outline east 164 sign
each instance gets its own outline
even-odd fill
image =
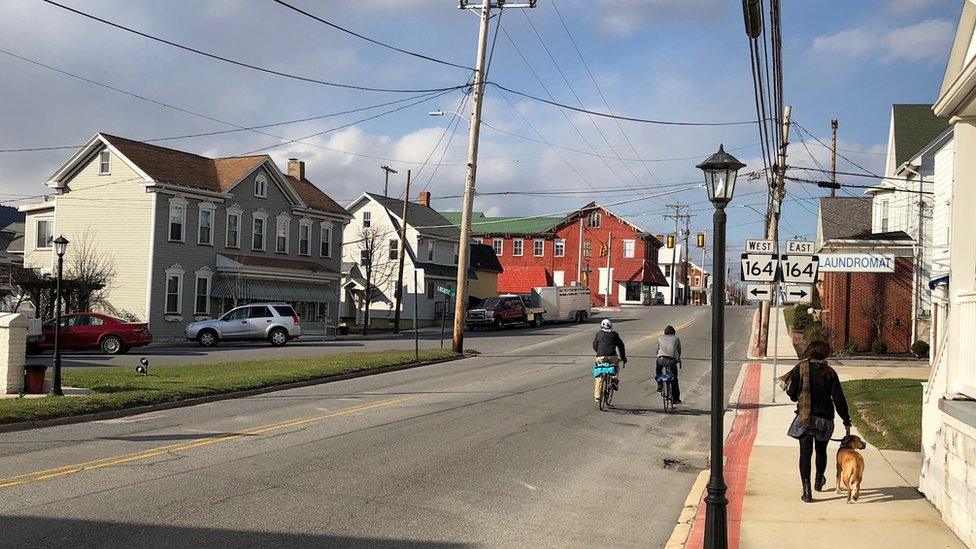
[[[807,255],[782,255],[780,259],[780,266],[782,273],[782,280],[787,283],[808,284],[815,283],[818,271],[819,257],[815,255],[811,256]]]
[[[743,281],[752,282],[771,282],[775,281],[777,272],[777,256],[774,254],[763,254],[747,253],[741,255],[741,273]]]

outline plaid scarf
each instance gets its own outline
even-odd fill
[[[788,391],[792,381],[794,373],[799,369],[801,384],[801,388],[797,404],[797,416],[800,422],[800,426],[804,428],[810,425],[811,419],[811,407],[810,372],[810,360],[803,360],[794,367],[794,368],[778,378],[779,385],[784,391]]]

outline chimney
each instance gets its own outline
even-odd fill
[[[288,158],[288,175],[295,178],[299,180],[305,180],[305,163],[295,158]]]
[[[419,198],[418,202],[423,206],[430,207],[430,203],[431,193],[427,191],[424,191],[419,194]]]

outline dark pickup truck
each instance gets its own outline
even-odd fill
[[[542,322],[542,316],[545,309],[527,307],[521,297],[517,295],[505,295],[495,298],[489,298],[478,306],[469,310],[466,315],[465,322],[466,327],[470,329],[481,327],[492,327],[499,330],[506,325],[517,324],[527,324],[534,326]]]

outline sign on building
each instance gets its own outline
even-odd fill
[[[891,254],[869,253],[854,253],[850,254],[820,254],[820,268],[821,272],[863,272],[890,273],[895,271],[895,257]]]

